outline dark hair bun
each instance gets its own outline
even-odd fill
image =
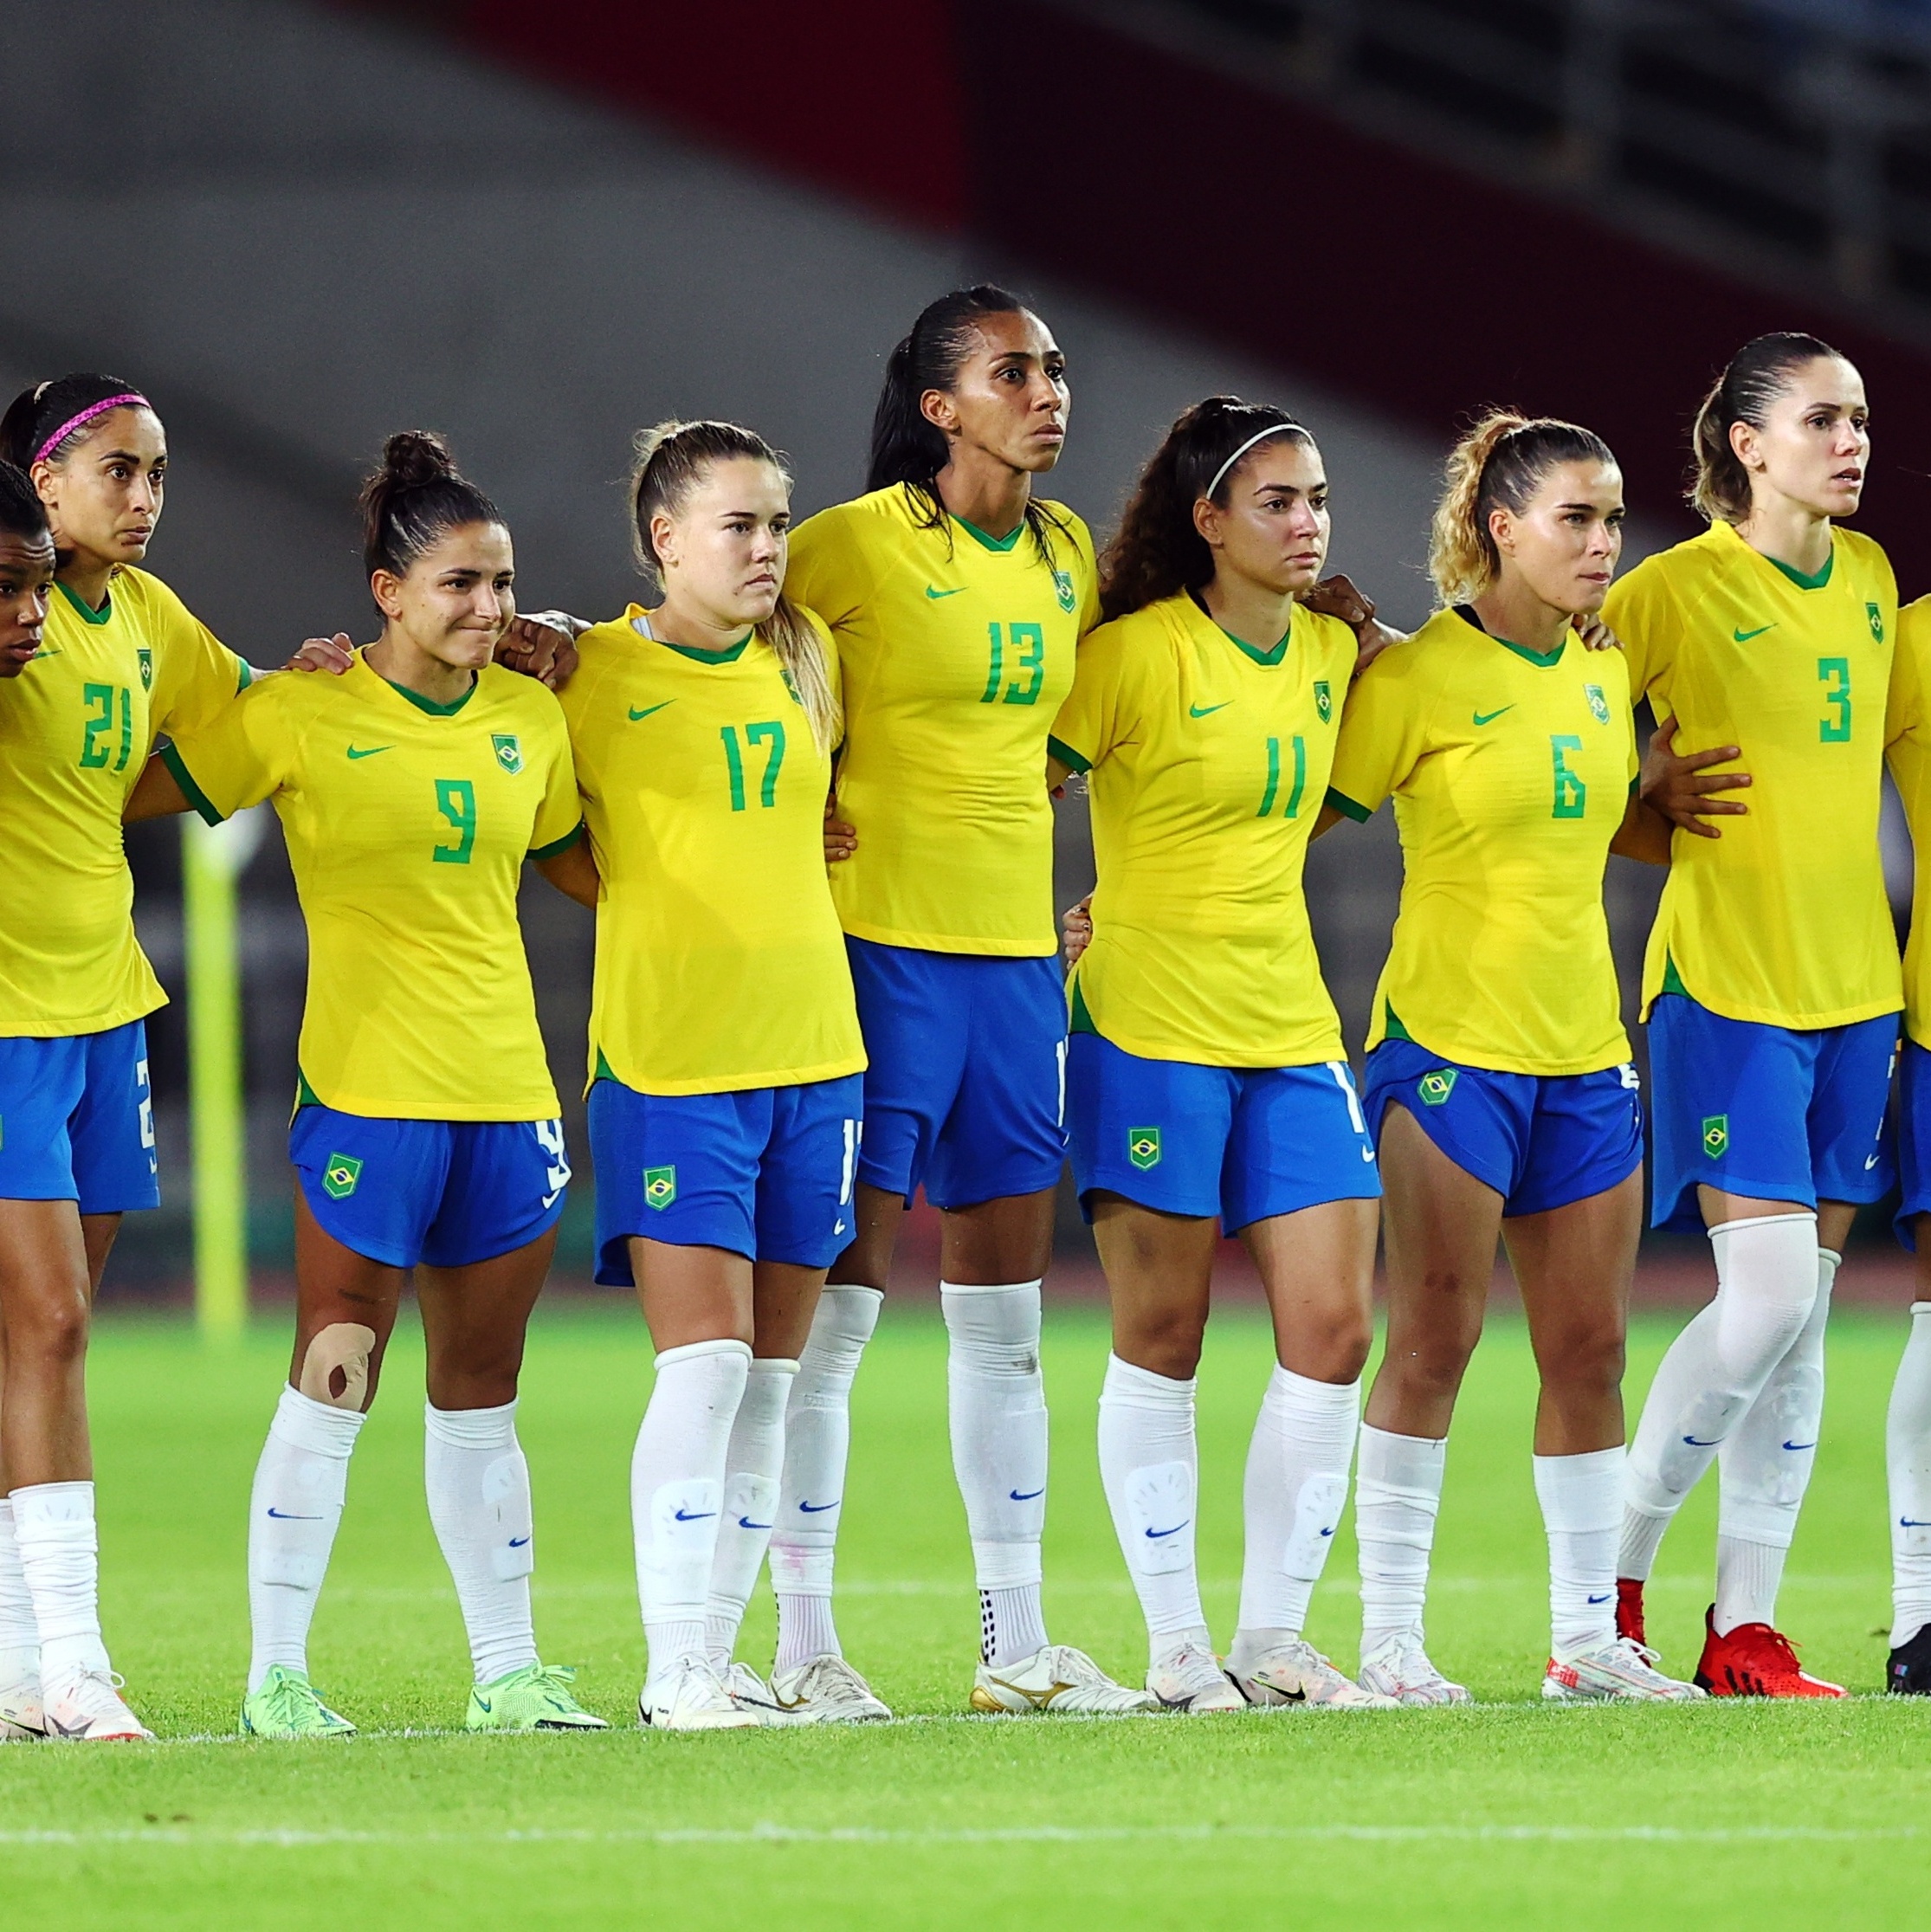
[[[475,523],[502,523],[501,514],[484,494],[459,473],[446,443],[433,431],[413,430],[392,434],[384,440],[378,464],[365,479],[359,501],[364,521],[365,568],[405,575],[414,561],[454,529]]]
[[[456,473],[453,457],[442,438],[429,430],[414,430],[394,433],[385,439],[382,452],[382,480],[392,488],[418,488],[454,476]]]

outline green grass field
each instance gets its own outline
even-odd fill
[[[619,1727],[607,1736],[472,1739],[458,1732],[468,1674],[458,1616],[421,1499],[420,1352],[398,1337],[380,1405],[364,1435],[312,1655],[318,1685],[365,1728],[351,1743],[290,1748],[233,1737],[246,1651],[243,1522],[250,1472],[287,1356],[279,1322],[231,1354],[205,1352],[184,1324],[123,1316],[101,1324],[92,1367],[107,1636],[156,1746],[0,1748],[0,1863],[10,1898],[45,1900],[64,1925],[341,1927],[997,1925],[1735,1927],[1908,1922],[1921,1908],[1931,1706],[1879,1697],[1889,1605],[1882,1464],[1883,1411],[1902,1321],[1847,1314],[1833,1325],[1826,1432],[1782,1608],[1811,1664],[1861,1694],[1843,1704],[1548,1711],[1534,1703],[1546,1641],[1545,1561],[1527,1453],[1533,1369],[1520,1326],[1496,1321],[1471,1374],[1450,1453],[1430,1627],[1433,1654],[1482,1701],[1469,1711],[1080,1721],[964,1717],[977,1625],[965,1532],[945,1443],[943,1331],[909,1303],[885,1321],[859,1381],[838,1612],[848,1650],[907,1722],[852,1730],[676,1737],[638,1733],[631,1717],[642,1665],[625,1498],[629,1451],[650,1374],[643,1327],[623,1306],[543,1319],[530,1351],[521,1425],[538,1494],[538,1626],[547,1659],[580,1665],[579,1694]],[[1075,1310],[1049,1319],[1046,1363],[1057,1446],[1046,1569],[1051,1628],[1123,1676],[1144,1668],[1144,1638],[1098,1488],[1092,1434],[1107,1342],[1099,1315]],[[1228,1641],[1237,1594],[1239,1469],[1269,1357],[1263,1324],[1243,1312],[1217,1321],[1202,1373],[1202,1569],[1217,1638]],[[1686,1672],[1695,1655],[1714,1532],[1714,1483],[1671,1533],[1651,1595],[1651,1635]],[[1309,1633],[1351,1665],[1359,1627],[1352,1540],[1343,1530]],[[1639,1393],[1676,1321],[1639,1326],[1630,1386]],[[769,1599],[753,1605],[747,1655],[769,1657]]]

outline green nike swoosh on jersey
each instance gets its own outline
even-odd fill
[[[1777,626],[1774,623],[1753,630],[1747,630],[1733,627],[1733,640],[1739,643],[1748,641]]]
[[[1190,716],[1197,720],[1211,714],[1219,709],[1227,708],[1233,701],[1223,701],[1222,702],[1204,708],[1190,705]]]
[[[352,745],[347,749],[346,754],[349,759],[357,760],[384,752],[394,746],[382,746],[365,748],[357,748]]]
[[[941,590],[928,585],[926,589],[926,594],[928,599],[938,600],[961,593],[966,586],[959,586],[945,590]]]
[[[677,701],[663,701],[657,704],[641,709],[631,707],[629,710],[629,717],[631,721],[639,721]]]
[[[37,649],[28,662],[32,662],[61,654],[65,647],[55,647],[51,649],[43,647]]]
[[[1473,725],[1478,728],[1483,727],[1514,708],[1514,703],[1487,714],[1476,713],[1473,714]]]

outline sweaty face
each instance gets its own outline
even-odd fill
[[[40,648],[53,582],[55,559],[52,539],[44,537],[31,541],[11,533],[0,532],[0,679],[18,676]]]
[[[161,514],[168,458],[165,432],[157,417],[147,408],[124,407],[97,418],[78,445],[55,462],[34,463],[31,475],[48,512],[59,550],[73,553],[84,566],[136,565],[143,560]]]
[[[951,391],[927,391],[920,401],[923,412],[952,442],[990,456],[1013,469],[1035,474],[1052,469],[1063,447],[1070,398],[1064,357],[1043,321],[1027,311],[982,317],[974,326],[975,346],[962,363]]]
[[[1837,356],[1815,359],[1790,372],[1786,385],[1769,407],[1761,430],[1740,423],[1731,429],[1731,444],[1751,477],[1753,500],[1761,505],[1767,497],[1781,497],[1816,514],[1835,518],[1853,515],[1860,501],[1870,454],[1869,412],[1861,377],[1854,366]]]
[[[1529,589],[1550,608],[1578,614],[1598,611],[1609,590],[1620,554],[1625,514],[1621,474],[1616,467],[1575,461],[1554,466],[1519,514],[1499,508],[1490,514],[1490,532],[1506,568],[1518,571]]]
[[[1195,525],[1215,554],[1217,572],[1230,573],[1282,596],[1308,590],[1319,579],[1330,536],[1329,488],[1319,450],[1305,440],[1284,434],[1269,436],[1243,458],[1223,485],[1224,508],[1202,497],[1195,505]]]
[[[756,625],[770,618],[781,592],[787,563],[791,515],[788,483],[775,465],[755,457],[736,457],[712,463],[674,511],[659,511],[651,518],[651,534],[668,597],[720,628]]]
[[[384,617],[428,656],[453,668],[479,669],[491,661],[496,643],[514,616],[513,549],[509,532],[500,523],[475,523],[449,531],[400,577],[379,569],[371,576],[371,591]]]

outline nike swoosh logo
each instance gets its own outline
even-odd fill
[[[1899,1526],[1908,1528],[1920,1527],[1931,1528],[1931,1520],[1924,1520],[1904,1518],[1899,1518]]]
[[[1875,1154],[1867,1158],[1864,1163],[1864,1167],[1867,1172],[1876,1166],[1881,1156]]]
[[[677,701],[670,700],[641,709],[631,708],[628,710],[630,721],[638,721],[660,711]]]
[[[526,1535],[520,1538],[513,1538],[509,1540],[508,1548],[516,1548],[526,1547],[531,1541],[531,1537]]]
[[[1332,1537],[1334,1533],[1333,1527],[1322,1528],[1320,1532],[1321,1536],[1324,1538]]]
[[[946,590],[938,589],[928,585],[926,589],[926,596],[932,600],[940,600],[962,593],[965,585]]]
[[[1473,725],[1478,728],[1483,727],[1515,708],[1513,703],[1487,714],[1476,713],[1473,714]]]
[[[1794,1443],[1786,1439],[1782,1445],[1785,1451],[1792,1452],[1800,1452],[1815,1448],[1818,1444],[1816,1441],[1804,1444]]]
[[[746,1517],[740,1516],[738,1520],[738,1528],[752,1531],[767,1530],[774,1528],[773,1524],[754,1522]]]
[[[1775,628],[1776,624],[1769,624],[1749,630],[1733,628],[1733,640],[1740,643],[1752,639],[1758,636],[1765,634],[1769,629]]]
[[[687,1513],[680,1507],[675,1513],[675,1520],[680,1522],[686,1522],[707,1519],[716,1515],[716,1512]]]
[[[1226,708],[1234,701],[1223,701],[1223,702],[1204,708],[1190,705],[1190,716],[1196,720],[1205,717],[1222,708]]]
[[[1040,1488],[1030,1492],[1020,1492],[1016,1489],[1010,1490],[1009,1494],[1011,1500],[1020,1501],[1033,1500],[1044,1494],[1044,1486],[1043,1484]]]
[[[52,649],[42,648],[38,649],[28,662],[33,662],[62,654],[65,647],[55,647]]]
[[[493,1707],[491,1700],[484,1697],[479,1692],[475,1696],[475,1702],[479,1709],[487,1715],[491,1713]]]
[[[282,1512],[272,1506],[266,1511],[269,1517],[276,1520],[293,1521],[317,1521],[325,1520],[321,1515],[302,1515],[294,1513]]]
[[[555,1192],[542,1197],[542,1208],[546,1211],[552,1206],[563,1192],[561,1187]]]
[[[1719,1446],[1722,1438],[1714,1438],[1708,1441],[1702,1441],[1690,1435],[1686,1435],[1682,1440],[1689,1446]]]
[[[1192,1519],[1188,1519],[1180,1524],[1167,1529],[1157,1530],[1151,1528],[1146,1528],[1144,1534],[1150,1540],[1161,1540],[1177,1534],[1188,1526]]]
[[[383,746],[365,748],[358,748],[350,746],[347,749],[346,755],[350,760],[354,761],[384,752],[394,746]]]
[[[837,1508],[842,1499],[836,1499],[833,1503],[817,1505],[811,1504],[808,1501],[801,1501],[799,1506],[801,1513],[822,1513]]]
[[[1611,1600],[1611,1595],[1608,1593],[1589,1596],[1586,1599],[1587,1604],[1592,1606],[1605,1604]]]

